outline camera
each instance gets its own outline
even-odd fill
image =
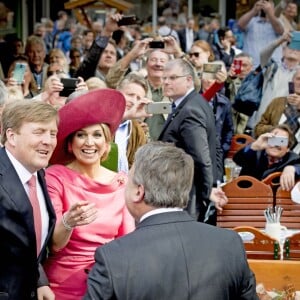
[[[151,41],[150,43],[149,41],[149,46],[150,48],[154,48],[163,49],[165,46],[163,41]]]
[[[118,26],[132,25],[137,24],[138,19],[137,18],[135,15],[132,15],[128,16],[123,16],[121,20],[117,22]]]
[[[63,90],[61,91],[60,91],[59,95],[63,97],[67,97],[72,93],[75,91],[77,84],[79,81],[79,79],[75,78],[60,78],[61,82],[64,86]]]

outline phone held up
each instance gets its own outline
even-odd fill
[[[122,26],[131,25],[137,24],[138,19],[137,18],[135,15],[131,15],[129,16],[123,16],[121,20],[117,22],[118,26]]]
[[[79,81],[79,79],[75,78],[61,78],[60,80],[64,87],[62,91],[60,91],[59,95],[63,97],[67,97],[72,93],[75,91],[77,84]]]
[[[284,136],[272,136],[274,137],[269,137],[268,140],[268,145],[273,147],[278,146],[288,146],[288,137]]]
[[[165,46],[163,41],[152,41],[150,42],[149,43],[149,48],[152,48],[163,49]]]
[[[18,85],[21,85],[23,82],[26,70],[27,65],[26,63],[16,62],[15,67],[13,73],[13,78],[16,80]]]
[[[294,94],[295,93],[294,82],[288,82],[288,88],[289,94]]]
[[[152,114],[170,114],[172,111],[172,107],[170,102],[150,102],[152,103],[148,103],[145,108],[147,113]]]

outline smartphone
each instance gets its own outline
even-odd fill
[[[261,17],[265,18],[266,16],[265,11],[263,10],[261,10],[260,14],[260,18]]]
[[[241,72],[242,65],[242,61],[237,59],[234,59],[233,63],[234,65],[234,70],[235,74],[240,74]]]
[[[13,77],[17,82],[19,85],[23,83],[24,78],[26,70],[27,65],[26,63],[16,62],[15,67],[13,73]]]
[[[207,64],[203,64],[203,72],[208,73],[216,73],[222,69],[222,65],[221,64],[205,63]]]
[[[128,16],[123,16],[121,20],[117,22],[118,26],[131,25],[133,25],[137,23],[137,17],[135,15],[132,15]]]
[[[79,81],[79,79],[75,78],[60,78],[61,82],[64,86],[63,90],[61,91],[60,91],[59,95],[64,97],[68,97],[69,95],[75,91],[77,84]]]
[[[276,146],[288,146],[288,137],[282,136],[272,136],[274,137],[269,137],[268,140],[268,145],[273,147]]]
[[[294,82],[288,82],[288,86],[289,94],[294,94],[295,93]]]
[[[172,107],[170,102],[152,102],[146,105],[146,112],[150,114],[170,114],[172,111]]]
[[[165,47],[164,42],[162,41],[152,41],[150,42],[149,43],[149,47],[152,48],[157,48],[161,49]]]

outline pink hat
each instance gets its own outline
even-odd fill
[[[98,89],[77,97],[62,107],[59,111],[59,122],[57,138],[57,145],[50,160],[50,164],[65,164],[74,159],[73,154],[69,153],[67,147],[67,138],[73,133],[85,127],[96,124],[103,123],[108,125],[113,136],[121,121],[125,110],[125,98],[120,92],[112,89]]]

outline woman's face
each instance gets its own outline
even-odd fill
[[[109,144],[106,140],[103,129],[100,124],[96,124],[83,128],[75,133],[71,142],[70,147],[71,145],[71,150],[75,157],[77,161],[82,165],[89,165],[100,164],[101,159],[105,153],[109,150]]]
[[[192,46],[189,55],[189,59],[196,69],[202,69],[203,64],[208,62],[209,56],[210,58],[210,53],[209,51],[205,51],[201,48],[197,46]]]
[[[52,52],[49,58],[49,60],[50,64],[57,63],[63,66],[65,65],[65,63],[66,59],[62,56],[63,55],[57,52]]]

